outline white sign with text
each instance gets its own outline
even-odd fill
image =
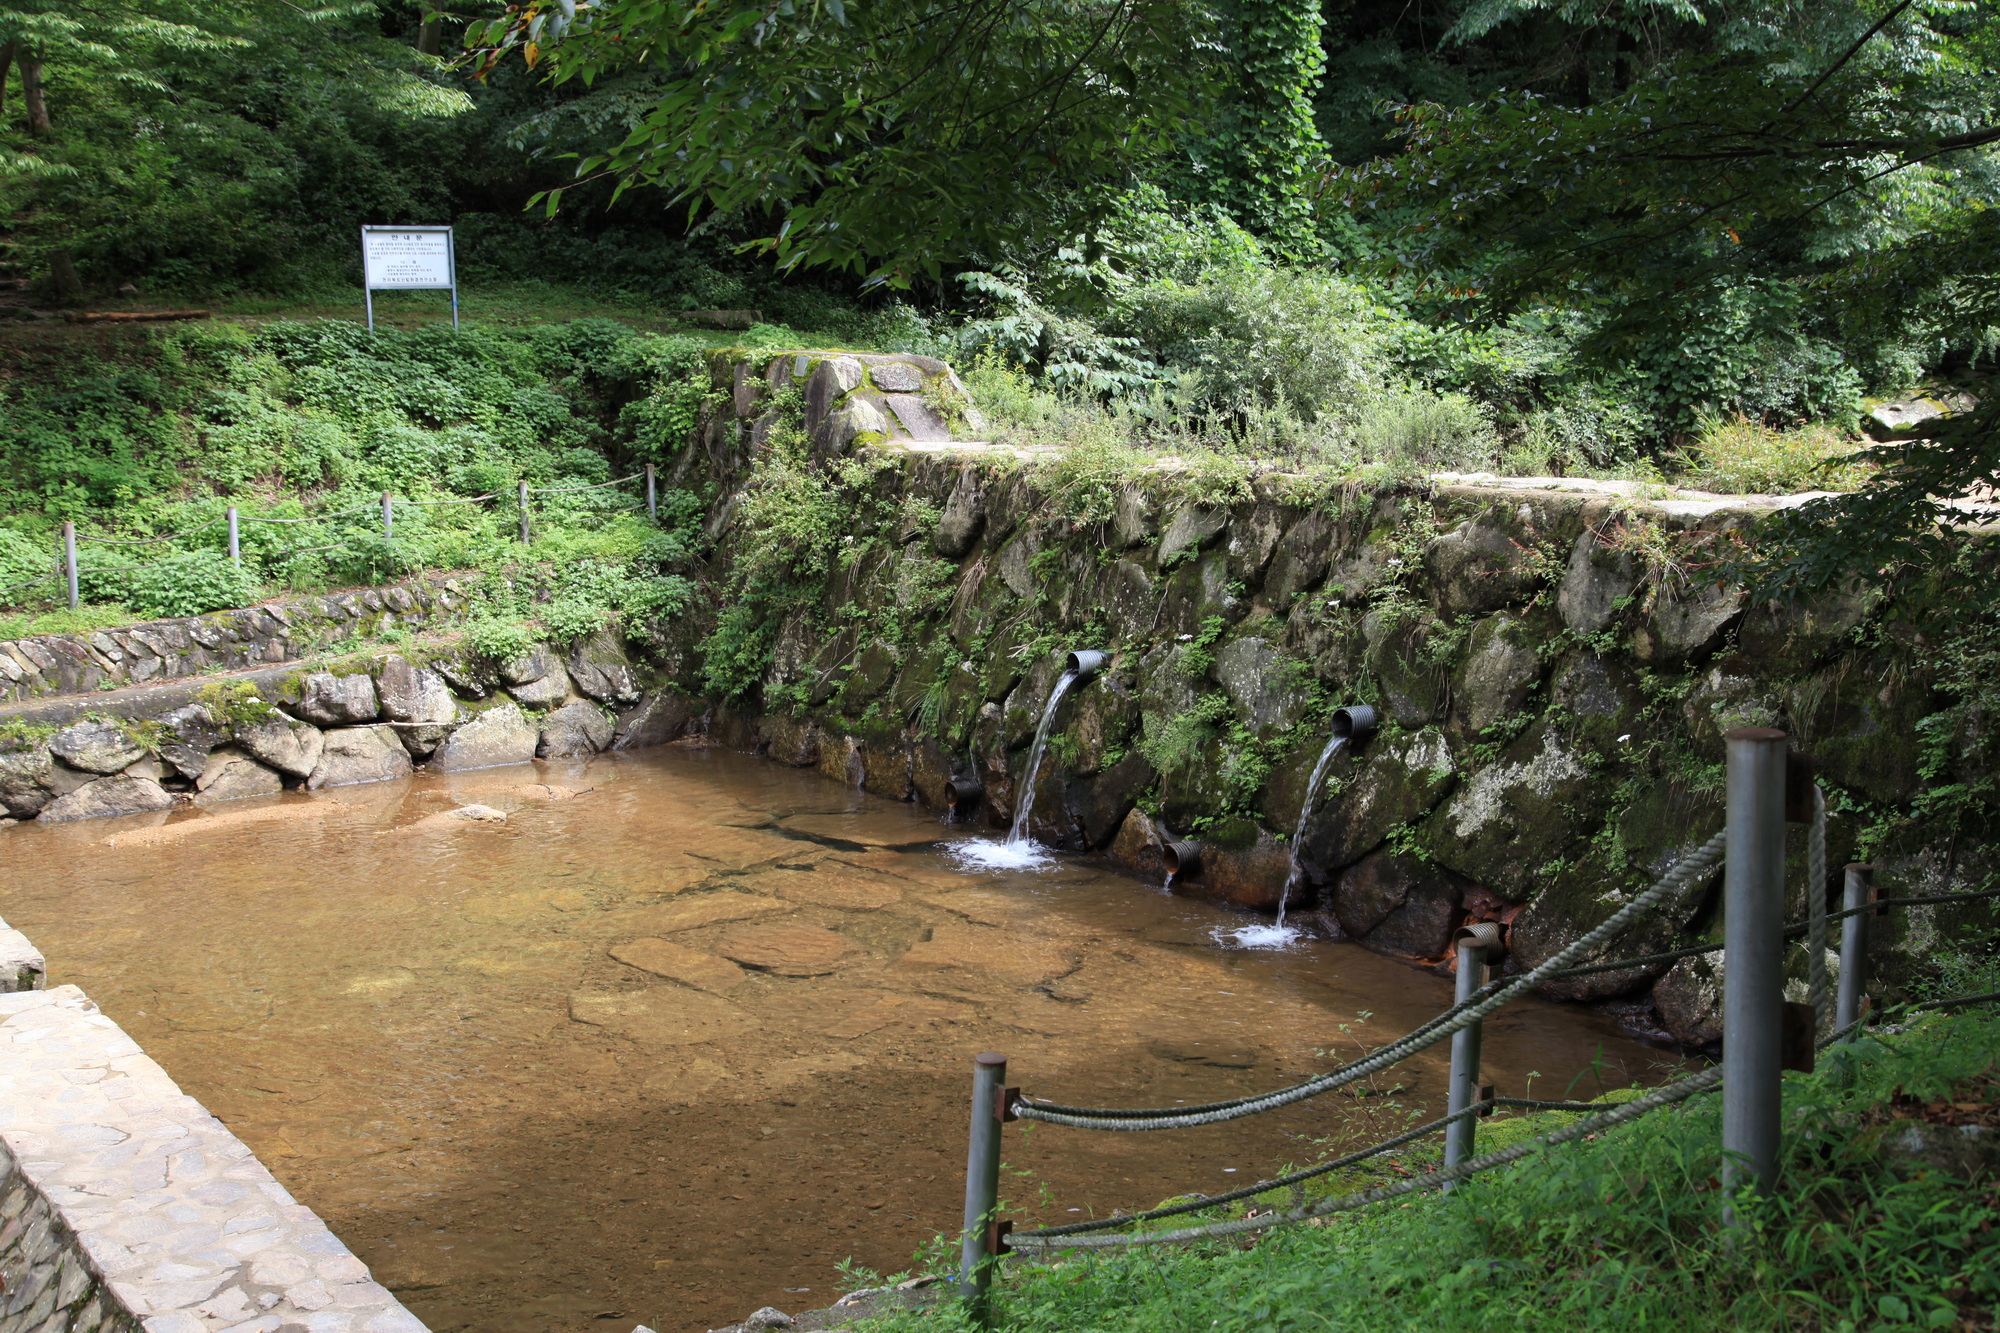
[[[365,283],[370,289],[448,289],[454,286],[452,239],[449,228],[409,229],[368,228],[363,231]]]

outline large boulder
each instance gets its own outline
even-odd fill
[[[585,700],[578,700],[554,711],[542,719],[536,753],[543,758],[565,757],[594,754],[604,749],[612,739],[614,724],[598,704]]]
[[[429,767],[439,771],[461,771],[528,762],[534,758],[540,739],[539,731],[513,703],[487,709],[457,728],[434,752]]]
[[[572,695],[572,683],[561,662],[549,648],[543,645],[536,645],[533,649],[499,665],[498,672],[510,695],[519,703],[535,707],[552,706],[566,701]]]
[[[1202,848],[1202,876],[1206,889],[1204,897],[1226,901],[1237,906],[1275,912],[1284,897],[1291,868],[1291,849],[1259,826],[1253,840],[1236,847],[1212,845]]]
[[[578,691],[597,702],[615,707],[626,707],[638,701],[641,691],[631,663],[618,636],[605,628],[580,641],[569,653],[567,659],[568,672]]]
[[[1229,515],[1226,509],[1189,503],[1177,510],[1168,522],[1157,552],[1157,558],[1163,568],[1169,567],[1206,546],[1223,532],[1228,523]]]
[[[1423,568],[1434,589],[1438,609],[1450,620],[1465,615],[1485,615],[1527,598],[1541,578],[1530,540],[1514,513],[1497,508],[1463,522],[1431,543],[1423,555]]]
[[[37,817],[40,821],[61,822],[164,810],[173,805],[173,798],[157,783],[145,778],[122,775],[98,777],[51,801],[41,809]]]
[[[1610,627],[1639,585],[1639,574],[1631,552],[1606,543],[1588,525],[1574,543],[1556,598],[1556,608],[1566,627],[1580,634],[1595,635]]]
[[[383,715],[392,722],[402,724],[395,729],[414,759],[428,756],[448,733],[448,725],[458,719],[458,705],[442,675],[435,670],[414,665],[399,656],[392,656],[382,661],[377,688]]]
[[[52,762],[48,750],[36,748],[12,753],[0,754],[0,803],[9,815],[18,818],[32,818],[55,796],[51,787]]]
[[[675,740],[686,730],[694,715],[690,700],[677,690],[664,690],[658,694],[645,698],[619,715],[610,747],[615,750],[643,748]]]
[[[1704,654],[1719,644],[1725,631],[1743,612],[1747,595],[1740,586],[1716,582],[1694,582],[1657,597],[1650,613],[1633,632],[1633,651],[1642,660],[1656,664],[1673,664]]]
[[[1537,886],[1544,865],[1562,857],[1577,836],[1592,830],[1616,796],[1616,785],[1598,772],[1603,759],[1579,750],[1545,722],[1530,729],[1494,762],[1469,777],[1425,827],[1430,852],[1443,864],[1511,899],[1528,898]]]
[[[73,768],[84,772],[106,775],[118,773],[144,756],[146,749],[120,728],[107,722],[91,720],[77,723],[59,731],[50,743],[50,752]]]
[[[306,782],[310,789],[384,781],[409,775],[413,769],[410,757],[393,727],[385,724],[334,729],[325,733],[320,761]]]
[[[209,754],[228,740],[227,731],[203,704],[195,703],[174,709],[159,718],[163,736],[158,751],[160,757],[186,779],[196,779],[206,766]]]
[[[1318,807],[1306,823],[1300,846],[1301,859],[1325,880],[1378,846],[1393,829],[1423,815],[1448,795],[1458,781],[1458,769],[1442,731],[1433,727],[1422,731],[1371,742],[1357,769],[1336,788],[1323,793]]]
[[[1452,695],[1453,710],[1463,735],[1476,738],[1493,725],[1515,718],[1542,677],[1542,661],[1532,634],[1520,621],[1501,613],[1478,621],[1471,634],[1467,656],[1454,675]]]
[[[1721,952],[1680,960],[1653,986],[1652,995],[1662,1026],[1677,1040],[1691,1046],[1706,1046],[1721,1042],[1722,1029],[1724,956]]]
[[[339,674],[323,671],[306,674],[299,682],[300,699],[287,708],[294,716],[321,727],[327,727],[372,722],[378,717],[379,705],[373,678],[362,672]]]
[[[1330,908],[1344,933],[1375,952],[1431,959],[1445,954],[1470,884],[1446,869],[1418,858],[1383,850],[1368,856],[1342,873],[1334,889]]]
[[[1267,640],[1252,636],[1231,640],[1216,653],[1213,674],[1234,705],[1239,721],[1260,738],[1294,726],[1306,700],[1300,681],[1287,670],[1287,662]]]
[[[276,794],[284,789],[282,779],[277,771],[258,762],[235,747],[223,747],[210,755],[202,773],[195,779],[197,804]]]
[[[1364,659],[1366,668],[1380,684],[1382,701],[1388,716],[1400,726],[1412,729],[1423,727],[1443,716],[1448,696],[1448,676],[1437,660],[1434,637],[1445,633],[1443,625],[1426,615],[1393,615],[1372,609],[1361,621],[1361,632],[1366,644]]]
[[[319,764],[324,744],[324,733],[312,724],[275,714],[263,723],[236,726],[233,730],[236,746],[259,762],[296,777],[308,778]]]
[[[983,481],[984,469],[968,465],[960,468],[933,537],[932,547],[939,556],[952,559],[960,558],[970,550],[985,525],[986,509]]]

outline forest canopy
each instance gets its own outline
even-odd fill
[[[1013,368],[1044,389],[1283,454],[1334,431],[1423,437],[1423,458],[1556,470],[1639,469],[1715,479],[1728,430],[1846,434],[1788,483],[1870,474],[1862,491],[1778,519],[1802,544],[1776,573],[1795,585],[1922,566],[1948,500],[1980,500],[1999,460],[1981,389],[1999,325],[1994,200],[2000,101],[1993,6],[1961,0],[1454,0],[1423,6],[1362,0],[530,0],[441,8],[420,0],[301,6],[282,0],[15,0],[0,7],[0,267],[49,301],[75,304],[111,294],[313,296],[353,290],[360,223],[453,222],[467,280],[561,283],[672,309],[751,306],[798,327],[841,329]],[[1951,405],[1860,463],[1855,427],[1869,401],[1917,394]]]

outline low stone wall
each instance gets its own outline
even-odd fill
[[[0,1313],[0,1333],[402,1333],[424,1333],[424,1326],[378,1283],[311,1210],[297,1203],[238,1139],[179,1087],[75,986],[0,996]]]
[[[1706,576],[1778,501],[1642,494],[1633,484],[1475,479],[1366,488],[1277,473],[1221,480],[1167,464],[1111,479],[1042,468],[1010,449],[917,439],[874,444],[824,474],[838,557],[798,571],[762,627],[717,621],[741,598],[732,571],[763,535],[742,519],[757,473],[765,399],[743,391],[706,421],[669,480],[714,496],[706,523],[714,554],[688,571],[713,587],[712,611],[667,628],[662,670],[690,696],[704,690],[711,633],[770,636],[762,681],[714,710],[715,739],[941,809],[949,778],[978,784],[982,819],[1004,827],[1018,802],[1030,741],[1069,647],[1109,652],[1108,667],[1061,703],[1037,785],[1031,832],[1056,848],[1100,852],[1158,883],[1163,838],[1201,840],[1203,871],[1175,889],[1265,913],[1279,906],[1307,784],[1337,704],[1375,706],[1383,731],[1334,758],[1303,827],[1292,920],[1385,953],[1447,968],[1451,931],[1470,919],[1504,924],[1515,968],[1534,965],[1586,932],[1722,824],[1722,733],[1743,724],[1786,727],[1835,792],[1831,865],[1851,860],[1864,827],[1890,830],[1872,850],[1881,881],[1913,893],[1967,885],[1996,864],[1995,847],[1970,831],[1942,840],[1908,819],[1923,783],[1920,722],[1939,708],[1924,662],[1868,598],[1843,596],[1796,608],[1757,604]],[[1636,1005],[1685,1042],[1717,1038],[1716,977],[1700,960],[1552,986],[1551,997]],[[1991,906],[1971,903],[1877,930],[1877,974],[1893,985],[1939,943],[1994,934]],[[1720,937],[1713,889],[1618,945],[1624,955]],[[786,357],[738,372],[735,387],[836,378],[830,361]]]
[[[689,720],[688,704],[674,692],[649,691],[620,640],[607,631],[562,652],[541,645],[509,661],[491,661],[458,646],[354,656],[318,669],[278,668],[122,692],[115,698],[67,698],[0,708],[12,731],[0,744],[0,812],[9,820],[64,821],[166,810],[182,802],[205,803],[404,777],[419,767],[453,772],[660,743],[679,735]]]
[[[457,580],[443,579],[322,596],[304,597],[253,608],[153,621],[92,632],[0,641],[0,701],[85,693],[215,670],[237,670],[294,660],[348,639],[373,636],[393,628],[432,629],[455,622],[469,603]]]

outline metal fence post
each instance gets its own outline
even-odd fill
[[[393,510],[391,493],[385,490],[381,495],[382,526],[385,539],[393,539]]]
[[[959,1296],[973,1319],[984,1321],[995,1253],[992,1234],[995,1229],[1000,1154],[1000,1128],[1005,1111],[1003,1087],[1007,1062],[1004,1054],[987,1052],[975,1056],[969,1142]]]
[[[1783,1019],[1782,958],[1786,819],[1787,735],[1770,728],[1740,728],[1726,734],[1727,833],[1725,870],[1723,1183],[1726,1190],[1748,1178],[1765,1191],[1775,1185],[1780,1131]],[[1736,1226],[1734,1210],[1725,1206],[1724,1225]]]
[[[232,562],[240,567],[239,515],[237,506],[229,506],[226,512],[228,548],[229,556]]]
[[[645,467],[646,499],[649,517],[656,524],[658,517],[657,506],[656,479],[656,469],[654,464],[648,463]]]
[[[1478,1101],[1483,1023],[1474,1023],[1452,1035],[1447,1111],[1452,1115],[1462,1111]],[[1498,925],[1487,922],[1462,928],[1456,933],[1457,957],[1455,1004],[1463,1005],[1485,983],[1489,954],[1499,943]],[[1475,1117],[1468,1117],[1446,1126],[1445,1167],[1455,1166],[1472,1157],[1475,1138]],[[1453,1190],[1458,1182],[1446,1182],[1445,1191]]]
[[[519,518],[519,539],[522,544],[528,544],[530,540],[528,504],[530,489],[527,480],[522,480],[519,484],[518,498]]]
[[[1859,1018],[1866,981],[1867,959],[1867,913],[1858,910],[1868,905],[1872,888],[1872,865],[1856,863],[1845,866],[1843,901],[1843,911],[1856,913],[1843,918],[1835,1024],[1836,1029],[1848,1027]]]
[[[68,607],[74,611],[79,605],[79,589],[77,547],[74,521],[65,521],[62,528],[64,547],[64,561]]]

